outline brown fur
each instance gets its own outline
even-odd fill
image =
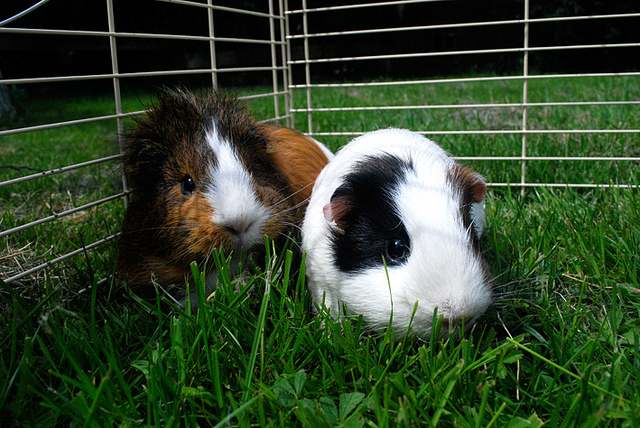
[[[165,90],[160,94],[159,101],[138,121],[137,125],[127,136],[124,154],[124,166],[128,181],[133,191],[125,218],[119,247],[118,268],[120,278],[133,286],[147,286],[153,278],[162,285],[182,285],[189,276],[191,261],[204,262],[214,248],[234,251],[235,239],[230,230],[213,223],[214,209],[204,195],[204,189],[210,184],[209,167],[217,162],[213,153],[205,142],[205,132],[211,121],[215,120],[218,132],[233,145],[243,163],[252,176],[258,198],[273,214],[264,224],[263,234],[275,239],[301,224],[307,199],[317,176],[327,162],[326,157],[312,140],[292,130],[256,124],[244,107],[233,98],[213,92],[203,96],[197,96],[185,90]],[[191,176],[196,186],[194,191],[187,195],[182,193],[182,182],[187,175]]]
[[[462,189],[463,197],[465,200],[465,204],[473,202],[481,202],[484,200],[486,192],[486,185],[481,176],[480,176],[470,168],[456,163],[450,171],[450,180]]]
[[[300,203],[309,199],[317,176],[328,162],[327,157],[313,140],[299,132],[288,128],[281,128],[273,126],[263,125],[262,128],[267,138],[267,151],[270,155],[275,165],[287,179],[292,190],[295,203]]]
[[[484,200],[486,193],[486,185],[483,178],[469,167],[463,166],[456,163],[449,172],[449,179],[455,188],[460,189],[462,201],[461,202],[460,210],[465,227],[471,227],[472,220],[471,219],[470,208],[473,203],[479,203]],[[479,241],[475,233],[470,234],[473,247],[480,254]]]
[[[486,195],[486,184],[483,178],[469,167],[463,166],[456,163],[449,172],[449,179],[455,188],[460,189],[462,199],[460,209],[464,226],[470,228],[472,223],[470,211],[471,204],[482,202]],[[483,257],[480,245],[480,241],[475,233],[470,233],[470,237],[473,249],[480,257],[481,265],[486,280],[491,282],[490,268],[485,258]]]

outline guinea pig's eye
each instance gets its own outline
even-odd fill
[[[182,188],[182,194],[185,195],[191,195],[193,191],[194,191],[196,186],[195,182],[190,175],[186,175],[183,179],[181,184]]]
[[[385,257],[388,261],[393,262],[400,262],[408,258],[410,251],[409,245],[405,240],[401,239],[395,239],[387,241],[386,246]]]

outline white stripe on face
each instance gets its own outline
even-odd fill
[[[213,122],[206,134],[206,139],[209,146],[213,151],[217,161],[216,165],[210,167],[211,184],[205,188],[205,195],[213,208],[214,212],[212,221],[216,224],[230,229],[236,232],[238,240],[238,246],[246,248],[261,241],[262,235],[262,228],[269,216],[269,210],[260,203],[254,189],[253,179],[240,160],[232,145],[218,133],[215,122]]]

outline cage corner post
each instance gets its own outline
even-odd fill
[[[529,62],[529,0],[523,0],[524,4],[524,14],[523,53],[523,77],[522,100],[523,109],[522,110],[522,128],[521,151],[520,160],[521,158],[520,183],[520,192],[521,196],[524,196],[526,187],[526,172],[527,150],[527,146],[528,98],[528,84]]]
[[[271,58],[272,86],[275,124],[280,125],[281,116],[279,110],[279,94],[278,71],[276,52],[275,23],[274,7],[273,0],[268,0],[269,26],[269,31],[270,37],[269,42]]]
[[[208,27],[209,40],[210,56],[210,62],[212,85],[212,89],[217,90],[218,89],[217,66],[216,54],[215,41],[214,28],[213,5],[212,0],[207,0]]]
[[[287,117],[287,127],[295,128],[294,104],[291,55],[291,43],[289,23],[289,11],[288,0],[279,0],[279,7],[281,16],[280,25],[281,38],[283,43],[282,48],[283,80],[285,95],[285,113]]]
[[[313,135],[312,99],[311,88],[311,78],[310,69],[311,63],[310,61],[309,44],[308,17],[307,0],[302,0],[303,28],[304,52],[305,76],[306,98],[307,129],[308,135]]]
[[[117,135],[120,153],[123,154],[123,147],[124,143],[123,138],[124,128],[120,86],[118,61],[117,54],[117,48],[113,2],[113,0],[106,0],[108,23],[110,50],[113,78],[113,82],[114,100],[116,117]],[[125,194],[128,192],[128,187],[124,168],[122,168],[121,178],[122,180],[122,189]],[[125,208],[127,208],[128,202],[128,195],[125,195],[123,202]]]

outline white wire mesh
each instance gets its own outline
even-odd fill
[[[71,30],[55,28],[25,28],[17,26],[19,22],[14,22],[24,14],[5,20],[5,24],[12,23],[12,27],[0,26],[0,34],[77,37],[108,39],[111,73],[31,77],[0,78],[0,85],[26,85],[113,79],[113,91],[114,113],[19,127],[0,130],[0,137],[23,135],[66,127],[102,122],[115,121],[119,141],[125,128],[124,119],[143,114],[144,110],[124,111],[120,84],[122,79],[131,78],[161,77],[211,74],[211,87],[217,87],[219,73],[244,73],[248,72],[267,73],[271,74],[272,92],[259,92],[238,97],[247,101],[273,97],[273,116],[259,122],[289,122],[288,104],[289,100],[289,70],[286,63],[285,21],[283,3],[274,4],[274,0],[269,0],[265,7],[266,11],[253,10],[217,5],[211,0],[205,3],[183,0],[154,0],[160,3],[170,3],[180,7],[201,8],[207,15],[208,35],[177,34],[118,31],[113,0],[105,0],[108,31],[80,30]],[[127,38],[205,42],[209,44],[210,66],[206,68],[192,68],[158,71],[121,72],[119,66],[118,41]],[[0,252],[0,280],[9,283],[19,281],[40,279],[39,274],[58,263],[99,248],[117,238],[119,233],[115,232],[72,250],[60,253],[56,248],[51,248],[43,254],[36,254],[19,260],[18,256],[29,244],[14,251],[7,240],[4,252]],[[50,214],[0,230],[0,239],[6,240],[29,231],[33,228],[44,227],[60,220],[91,211],[101,206],[120,201],[126,204],[126,197],[129,192],[122,175],[122,189],[117,193],[101,197],[95,200],[58,210],[52,208]],[[263,46],[269,50],[270,65],[218,67],[216,59],[216,43],[234,44],[240,50],[247,45]],[[225,37],[214,32],[215,15],[219,11],[235,17],[240,24],[246,17],[255,17],[259,19],[269,35],[268,39],[236,37]],[[49,169],[0,180],[0,189],[50,176],[59,175],[89,167],[117,162],[122,158],[120,153],[62,166],[51,165]],[[281,97],[285,100],[285,112],[280,111]]]
[[[32,133],[85,124],[115,121],[120,136],[126,118],[141,115],[144,111],[124,111],[120,85],[123,79],[198,75],[211,75],[211,86],[218,87],[220,73],[266,73],[271,75],[271,91],[241,96],[246,101],[272,97],[274,115],[260,122],[284,122],[290,125],[295,114],[303,115],[307,134],[322,138],[349,137],[359,135],[370,129],[341,129],[333,124],[327,125],[313,115],[337,113],[344,115],[401,111],[479,111],[493,109],[519,113],[518,126],[475,129],[415,129],[428,136],[457,136],[510,135],[519,140],[517,154],[492,153],[488,155],[456,156],[460,161],[514,162],[520,166],[518,179],[490,182],[493,187],[516,187],[521,189],[539,187],[604,188],[638,188],[638,182],[584,182],[580,183],[547,181],[533,182],[527,178],[529,165],[542,162],[637,163],[640,159],[637,155],[578,156],[568,153],[535,156],[529,152],[533,136],[557,138],[574,135],[639,135],[640,129],[619,126],[557,129],[537,129],[530,124],[529,115],[537,109],[556,108],[633,106],[640,104],[639,99],[555,100],[531,101],[529,88],[530,82],[570,80],[586,78],[617,79],[640,77],[640,71],[536,74],[529,71],[529,55],[545,52],[588,52],[601,49],[627,49],[640,47],[640,42],[567,44],[530,46],[530,33],[536,31],[535,24],[572,22],[608,21],[614,25],[617,20],[640,18],[640,12],[566,16],[529,17],[529,0],[523,0],[522,17],[487,21],[469,21],[338,30],[321,28],[313,18],[316,14],[332,14],[374,8],[384,11],[396,7],[445,2],[450,0],[399,0],[315,7],[312,0],[292,0],[291,8],[288,0],[269,0],[261,11],[216,5],[214,0],[154,0],[180,7],[198,9],[207,14],[208,32],[204,35],[119,31],[112,0],[105,0],[108,31],[49,28],[23,28],[11,18],[12,27],[0,26],[0,34],[54,36],[109,40],[110,73],[0,78],[0,85],[26,85],[112,79],[113,85],[114,113],[0,130],[0,137]],[[316,55],[311,42],[356,36],[382,34],[392,36],[405,33],[418,35],[429,31],[499,27],[522,26],[522,44],[518,47],[443,50],[426,52],[380,53],[328,56]],[[402,61],[423,58],[455,58],[463,56],[513,54],[522,56],[522,73],[513,75],[396,79],[391,73],[386,80],[358,81],[349,78],[338,81],[315,78],[314,67],[395,60]],[[493,82],[514,82],[521,86],[521,99],[516,102],[473,102],[391,105],[319,105],[314,93],[324,89],[359,89],[397,87],[439,87],[462,84],[489,84]],[[209,67],[189,68],[155,71],[121,72],[119,66],[118,45],[122,39],[155,39],[209,43]],[[102,246],[118,237],[117,232],[62,254],[56,248],[0,271],[0,279],[10,282],[36,278],[39,273],[58,263]],[[0,239],[6,239],[104,205],[126,199],[128,192],[124,178],[120,191],[78,205],[52,211],[48,215],[0,230]],[[63,165],[50,165],[48,169],[0,180],[0,189],[89,167],[117,162],[122,156],[118,153]],[[270,65],[219,66],[216,46],[220,43],[234,44],[239,52],[252,44],[269,50]],[[215,25],[217,13],[231,14],[240,22],[246,18],[260,19],[269,38],[245,38],[218,34]],[[0,254],[0,263],[4,263],[16,253]],[[295,106],[296,91],[302,95]]]
[[[528,155],[529,136],[557,136],[561,138],[573,135],[638,135],[640,131],[637,127],[535,129],[528,123],[531,109],[574,107],[631,106],[640,104],[639,99],[625,100],[552,101],[532,102],[529,95],[529,81],[550,81],[589,78],[608,78],[639,77],[638,71],[588,73],[530,74],[529,57],[533,53],[578,51],[587,54],[590,50],[638,48],[640,42],[567,44],[560,43],[546,46],[530,46],[530,27],[535,24],[605,21],[615,25],[616,20],[640,18],[639,12],[566,16],[530,17],[530,0],[522,0],[522,18],[481,21],[467,21],[418,25],[391,25],[387,27],[325,30],[322,26],[326,21],[311,19],[315,14],[379,7],[381,15],[399,6],[443,2],[447,0],[419,0],[368,2],[324,7],[308,7],[307,0],[299,0],[293,8],[285,12],[286,17],[299,16],[298,32],[285,36],[291,45],[298,43],[297,55],[289,55],[289,67],[304,66],[304,83],[290,84],[291,91],[306,91],[306,107],[291,107],[291,114],[301,113],[305,116],[308,134],[318,138],[353,137],[370,130],[336,129],[330,125],[319,128],[315,115],[329,112],[378,114],[387,111],[428,110],[447,110],[451,111],[501,109],[520,112],[520,125],[516,127],[489,129],[413,129],[427,136],[494,136],[507,135],[520,136],[519,155],[489,155],[459,156],[455,158],[466,161],[520,162],[519,180],[492,182],[493,187],[519,187],[523,190],[529,187],[614,188],[639,188],[638,183],[614,182],[605,183],[531,182],[527,179],[527,165],[531,162],[549,161],[638,163],[638,155],[618,156],[576,156],[565,154],[550,156]],[[504,26],[522,26],[522,45],[518,47],[479,49],[459,49],[418,52],[368,54],[346,55],[335,56],[315,55],[309,44],[313,39],[341,39],[341,46],[358,46],[351,36],[382,34],[392,37],[400,33],[416,33],[415,37],[424,37],[422,31]],[[348,81],[344,82],[326,81],[314,77],[313,67],[328,64],[338,67],[355,62],[377,63],[384,60],[402,61],[423,58],[438,58],[521,53],[522,73],[518,75],[461,77],[399,80],[392,74],[370,81]],[[521,102],[505,102],[386,105],[379,104],[350,106],[336,105],[312,105],[312,95],[315,90],[328,89],[380,88],[398,86],[442,86],[469,83],[509,82],[521,81]],[[333,19],[348,23],[355,18],[342,15]],[[375,51],[374,44],[367,44],[368,49]],[[315,52],[328,51],[317,48]]]

